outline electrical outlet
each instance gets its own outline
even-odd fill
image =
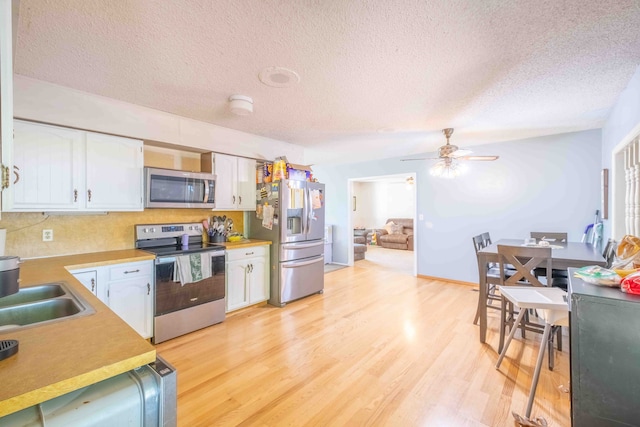
[[[51,229],[44,229],[42,232],[42,240],[46,242],[47,241],[53,241],[53,230]]]

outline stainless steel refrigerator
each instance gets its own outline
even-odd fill
[[[271,281],[270,304],[281,307],[288,302],[316,293],[322,293],[324,288],[324,256],[325,192],[324,184],[304,181],[284,180],[276,182],[257,184],[257,206],[255,212],[248,212],[244,220],[248,238],[252,238],[272,241],[270,261]]]

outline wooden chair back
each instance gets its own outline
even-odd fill
[[[483,239],[482,234],[475,236],[472,239],[474,246],[474,247],[476,254],[482,249],[484,249],[486,246]]]
[[[530,237],[539,240],[543,239],[548,241],[563,242],[567,242],[568,237],[568,233],[558,232],[530,232]]]
[[[552,278],[552,260],[550,247],[527,247],[498,245],[498,250],[500,266],[501,285],[505,286],[517,286],[525,284],[529,284],[535,286],[546,286],[535,275],[533,271],[536,267],[542,267],[546,269],[546,277]],[[507,269],[509,264],[515,268],[507,273]]]

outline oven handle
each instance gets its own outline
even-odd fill
[[[155,264],[157,265],[162,264],[175,263],[177,257],[173,256],[168,256],[170,257],[157,257],[156,260]],[[222,257],[226,256],[225,255],[225,251],[217,250],[212,252],[211,253],[211,258]]]

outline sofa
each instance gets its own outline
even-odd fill
[[[371,231],[367,229],[354,229],[354,261],[356,261],[365,259],[365,254],[367,250],[367,239]]]
[[[384,248],[407,250],[414,251],[413,219],[409,218],[389,218],[386,222],[384,228],[376,229],[375,232],[376,244]]]

